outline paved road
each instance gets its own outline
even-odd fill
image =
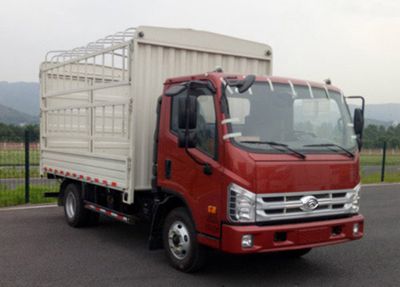
[[[166,286],[396,286],[400,285],[400,185],[385,186],[364,188],[362,196],[362,211],[366,218],[366,237],[360,241],[317,249],[313,251],[303,259],[289,260],[269,255],[239,257],[217,253],[212,255],[206,270],[196,274],[183,274],[169,267],[162,251],[150,251],[146,250],[147,229],[146,225],[130,226],[104,220],[101,225],[93,228],[75,229],[68,227],[64,221],[63,212],[60,208],[50,208],[10,211],[0,210],[0,286]]]

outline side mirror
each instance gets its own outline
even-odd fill
[[[225,79],[228,85],[232,87],[237,87],[239,93],[243,93],[247,91],[254,83],[256,79],[257,78],[253,75],[249,75],[244,78],[245,79],[240,80],[234,79]]]
[[[190,96],[179,98],[178,105],[178,128],[184,130],[188,129],[191,130],[196,128],[197,124],[197,98],[194,96],[188,95]]]
[[[238,89],[239,93],[243,93],[247,91],[254,83],[256,78],[254,75],[249,75],[244,78],[246,79],[241,80],[239,84],[238,85]]]
[[[347,99],[356,99],[361,100],[361,108],[356,108],[354,111],[354,120],[353,118],[354,131],[357,137],[357,141],[359,150],[361,150],[362,144],[362,139],[364,124],[364,119],[365,101],[364,97],[360,96],[350,96],[345,98],[347,103]]]
[[[359,108],[356,108],[354,111],[354,121],[353,119],[354,130],[357,137],[357,142],[359,150],[361,150],[362,146],[362,136],[364,124],[364,121],[363,110]]]
[[[357,136],[358,134],[361,139],[362,135],[364,124],[364,118],[362,109],[358,108],[357,107],[354,111],[354,121],[353,119],[354,126],[354,130]]]
[[[188,148],[192,148],[196,147],[197,143],[197,138],[195,130],[197,126],[197,100],[196,96],[188,95],[187,97],[183,97],[178,99],[178,130],[179,128],[178,137],[178,147],[182,148],[186,147]]]

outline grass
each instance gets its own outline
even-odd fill
[[[0,150],[0,165],[11,164],[9,165],[16,164],[24,164],[25,160],[25,154],[24,150]],[[36,149],[32,150],[31,148],[29,157],[30,159],[30,163],[34,164],[38,164],[39,162],[39,150]]]
[[[24,178],[25,174],[24,168],[25,160],[25,155],[24,150],[10,149],[0,149],[0,178]],[[39,169],[37,165],[39,164],[39,151],[36,149],[30,149],[30,164],[34,166],[30,166],[30,177],[39,177]]]
[[[362,181],[363,184],[376,183],[381,183],[381,174],[379,173],[374,173],[367,176],[363,176],[361,177]],[[400,182],[400,172],[396,172],[398,173],[387,173],[385,174],[384,183],[395,183]]]
[[[377,166],[382,164],[382,155],[375,155],[361,154],[361,166],[369,166],[373,165]],[[400,154],[394,154],[396,155],[388,154],[386,156],[386,165],[399,165],[400,167]]]
[[[0,167],[0,179],[19,178],[24,178],[25,176],[25,172],[24,167]],[[36,166],[32,166],[34,167],[30,167],[30,171],[29,173],[31,178],[37,177],[41,176],[39,174],[39,168]]]
[[[16,205],[25,204],[25,188],[23,185],[16,188],[17,189],[9,190],[5,190],[4,186],[0,186],[0,207],[12,206]],[[45,187],[42,185],[31,185],[30,190],[30,204],[45,203],[52,203],[58,200],[54,198],[44,198],[44,192],[58,192],[58,185],[50,185]]]
[[[362,152],[360,163],[361,167],[370,166],[382,166],[382,154],[363,154]],[[373,173],[366,175],[362,174],[361,179],[363,184],[374,183],[381,183],[381,176],[380,172],[375,172],[377,173]],[[392,154],[389,151],[386,156],[386,166],[400,166],[400,153]],[[386,172],[384,180],[385,183],[391,183],[400,182],[400,172]]]

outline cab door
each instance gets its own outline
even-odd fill
[[[188,149],[189,154],[182,148],[178,148],[178,102],[180,97],[185,97],[185,92],[172,97],[166,97],[165,106],[163,101],[164,122],[162,124],[163,128],[159,131],[162,135],[159,142],[160,147],[158,160],[159,170],[158,179],[159,185],[167,189],[172,192],[178,193],[186,202],[189,207],[198,232],[217,237],[220,235],[219,220],[218,220],[221,201],[222,173],[223,172],[218,150],[218,129],[216,108],[216,96],[207,89],[203,88],[197,97],[197,126],[196,130],[197,140],[197,147]],[[204,167],[207,163],[211,168],[211,172]]]

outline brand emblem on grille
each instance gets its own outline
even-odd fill
[[[317,198],[313,196],[304,196],[300,199],[302,204],[300,208],[300,209],[304,211],[310,211],[315,210],[318,206],[319,204]]]

